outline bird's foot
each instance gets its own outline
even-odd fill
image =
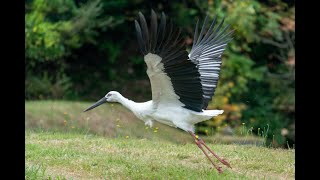
[[[151,129],[153,125],[153,121],[151,120],[149,120],[145,122],[145,125],[150,127]]]
[[[204,145],[207,150],[209,150],[210,153],[214,156],[223,164],[230,168],[231,168],[230,164],[226,160],[221,158],[212,151],[205,143],[205,142],[192,132],[189,133],[193,136],[193,137],[196,144],[203,152],[210,161],[214,167],[218,170],[219,174],[220,173],[224,172],[222,171],[222,167],[221,166],[217,166],[214,162],[209,156],[205,150],[203,149],[202,145]]]
[[[224,159],[223,158],[220,162],[228,167],[232,169],[232,168],[229,162],[228,162]]]
[[[229,162],[228,162],[224,159],[221,158],[210,149],[203,140],[198,138],[198,142],[206,147],[207,150],[209,150],[209,152],[213,154],[221,163],[228,167],[232,169],[232,168]]]

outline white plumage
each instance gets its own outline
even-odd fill
[[[201,112],[196,112],[182,107],[185,105],[179,101],[179,96],[175,94],[170,78],[164,71],[164,67],[161,61],[161,57],[155,54],[149,53],[143,57],[148,67],[147,72],[151,83],[152,91],[152,101],[145,104],[147,106],[146,109],[153,109],[147,112],[151,114],[148,114],[144,119],[140,119],[146,122],[154,120],[164,124],[182,129],[188,132],[189,131],[194,132],[194,125],[199,122],[207,120],[213,117],[223,113],[223,110],[205,110]]]
[[[220,31],[223,21],[215,29],[216,19],[215,19],[205,34],[207,18],[206,17],[200,33],[198,36],[198,23],[197,21],[192,49],[188,55],[184,44],[184,40],[180,38],[180,29],[173,26],[172,22],[167,23],[166,16],[162,12],[159,28],[157,17],[153,10],[151,11],[150,30],[142,13],[139,14],[140,25],[136,20],[135,25],[137,33],[138,42],[141,51],[144,56],[144,60],[147,66],[147,73],[150,80],[152,92],[152,100],[145,102],[137,103],[122,96],[119,92],[111,91],[104,97],[84,111],[92,109],[106,102],[118,102],[134,113],[136,117],[144,121],[145,125],[152,127],[154,120],[164,124],[181,129],[191,134],[194,138],[197,145],[204,153],[219,172],[221,172],[221,168],[216,165],[202,147],[204,146],[221,162],[230,168],[229,163],[217,156],[203,141],[194,134],[195,130],[195,124],[212,118],[223,113],[223,110],[206,110],[209,101],[211,100],[218,82],[221,63],[221,56],[227,44],[232,38],[230,38],[231,32],[225,33],[229,26]]]

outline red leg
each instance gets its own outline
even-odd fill
[[[232,169],[232,168],[228,162],[224,159],[222,159],[209,148],[202,139],[199,139],[199,142],[205,146],[219,161],[223,164]]]
[[[194,133],[190,132],[190,133],[193,137],[197,146],[198,146],[210,161],[212,164],[218,171],[220,173],[222,172],[221,167],[217,166],[214,162],[209,156],[206,151],[205,151],[201,145],[202,144],[199,140],[195,135]]]

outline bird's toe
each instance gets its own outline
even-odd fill
[[[153,125],[153,124],[152,120],[149,120],[145,122],[145,125],[150,127],[150,129]]]

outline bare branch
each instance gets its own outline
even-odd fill
[[[284,63],[287,61],[287,57],[281,56],[277,54],[271,54],[272,57],[275,57],[279,60]]]
[[[290,45],[287,43],[280,43],[267,38],[261,37],[260,37],[263,43],[270,44],[277,47],[282,48],[283,48],[283,49],[288,47]]]
[[[268,76],[272,78],[277,78],[289,80],[294,81],[295,79],[295,74],[296,73],[292,72],[281,74],[277,74],[269,72],[267,72],[267,76]]]
[[[293,44],[293,41],[290,37],[289,32],[285,32],[284,35],[285,33],[285,37],[288,44],[291,49],[293,49],[294,52],[295,50],[295,48]]]

